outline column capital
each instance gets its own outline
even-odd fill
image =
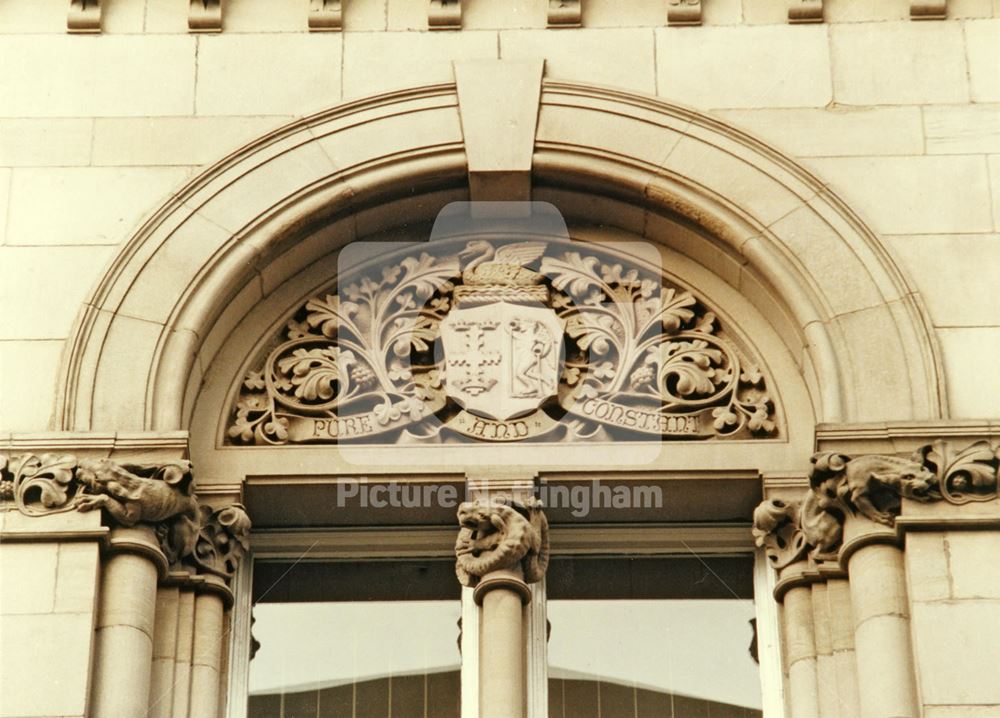
[[[487,498],[462,503],[458,509],[459,532],[455,547],[456,557],[456,573],[463,586],[475,587],[487,574],[500,571],[521,573],[525,583],[533,583],[541,580],[547,568],[549,556],[548,525],[540,502],[532,496],[522,502],[502,497]]]

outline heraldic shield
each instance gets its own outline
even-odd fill
[[[445,358],[445,390],[447,395],[472,414],[497,421],[505,421],[533,411],[557,392],[561,361],[563,327],[555,313],[549,307],[497,302],[453,310],[441,324],[441,337]]]

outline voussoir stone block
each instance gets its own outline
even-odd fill
[[[785,25],[751,27],[662,28],[656,31],[657,93],[663,97],[703,108],[786,107],[822,107],[831,101],[830,62],[825,27],[798,27],[792,34]]]
[[[831,60],[833,67],[833,98],[836,102],[851,105],[958,103],[968,101],[969,95],[962,30],[959,23],[915,23],[909,20],[898,22],[830,25]]]

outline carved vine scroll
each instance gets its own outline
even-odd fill
[[[694,293],[603,249],[571,243],[491,242],[477,240],[432,254],[420,250],[375,270],[364,271],[309,299],[295,311],[242,377],[226,428],[225,441],[235,444],[450,442],[464,441],[683,440],[754,439],[777,437],[780,432],[774,399],[761,364]]]

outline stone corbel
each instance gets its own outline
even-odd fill
[[[793,4],[788,8],[788,21],[792,24],[821,23],[824,19],[824,11],[823,0],[793,0]]]
[[[549,0],[547,19],[547,27],[552,28],[580,27],[582,14],[582,0]]]
[[[99,33],[101,29],[101,21],[102,11],[101,0],[71,0],[67,18],[67,31],[71,33]]]
[[[910,7],[910,16],[911,20],[931,20],[946,19],[947,13],[947,0],[911,0]]]
[[[188,19],[188,27],[190,32],[222,32],[222,0],[190,0]]]
[[[429,0],[428,13],[428,26],[430,30],[456,30],[461,29],[462,7],[461,0]]]
[[[342,0],[310,0],[310,7],[308,19],[308,26],[310,31],[341,31],[343,26],[342,7]]]
[[[701,0],[668,0],[668,17],[667,15],[668,26],[694,26],[701,25],[702,21],[702,5]]]

